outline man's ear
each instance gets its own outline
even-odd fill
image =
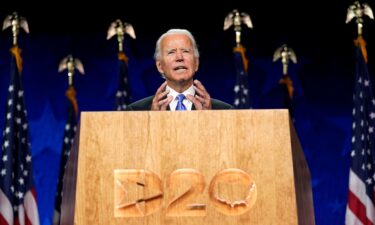
[[[198,59],[197,57],[196,62],[195,72],[197,72],[199,67],[199,57]]]
[[[161,63],[158,59],[158,61],[156,61],[156,65],[157,69],[159,72],[159,73],[164,74],[164,72],[161,65]]]

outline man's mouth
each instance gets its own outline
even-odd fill
[[[185,66],[177,66],[179,67],[175,67],[174,70],[174,71],[183,70],[187,70],[187,67]]]

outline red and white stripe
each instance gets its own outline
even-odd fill
[[[369,196],[366,193],[366,186],[364,182],[350,169],[349,180],[349,185],[348,206],[347,204],[345,223],[347,225],[375,225],[375,208],[373,203]],[[375,193],[373,189],[372,197],[375,197]]]
[[[27,192],[24,198],[24,203],[18,207],[18,216],[15,220],[11,203],[4,193],[0,189],[0,225],[40,225],[38,210],[36,200],[36,195],[34,190]]]
[[[0,224],[3,225],[13,225],[13,209],[11,204],[9,200],[3,192],[4,191],[0,190]]]

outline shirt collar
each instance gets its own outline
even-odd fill
[[[171,95],[173,98],[174,100],[177,96],[177,95],[182,94],[180,93],[178,92],[173,89],[169,86],[167,84],[166,89],[170,91],[168,95],[169,96]],[[183,92],[182,95],[183,93],[186,97],[188,94],[194,96],[195,94],[195,90],[193,85],[191,85],[188,89]]]

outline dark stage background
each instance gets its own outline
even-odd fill
[[[22,77],[29,122],[35,181],[37,190],[41,224],[51,224],[65,120],[67,116],[65,92],[67,85],[66,72],[58,73],[57,68],[61,59],[70,53],[82,60],[86,74],[82,76],[76,73],[74,80],[80,111],[106,111],[113,110],[117,85],[118,64],[117,57],[117,44],[115,38],[106,41],[106,35],[109,24],[118,18],[133,25],[138,39],[133,40],[127,36],[125,42],[125,51],[129,59],[129,81],[132,101],[151,95],[163,81],[157,71],[152,58],[156,39],[169,28],[187,28],[195,35],[201,54],[201,65],[196,78],[202,81],[212,97],[231,103],[234,99],[235,69],[232,49],[235,45],[233,28],[223,32],[223,22],[226,15],[235,8],[250,14],[255,29],[243,29],[242,42],[247,49],[246,54],[249,60],[249,83],[252,109],[274,109],[283,108],[282,90],[278,82],[282,74],[281,62],[272,63],[273,52],[285,42],[296,51],[298,62],[290,65],[289,73],[294,83],[295,91],[293,102],[296,128],[311,172],[316,224],[321,225],[344,224],[351,146],[352,100],[355,70],[355,50],[353,41],[356,36],[355,23],[345,24],[347,8],[353,1],[301,1],[297,3],[290,1],[233,1],[223,0],[203,3],[210,6],[202,7],[203,1],[167,2],[163,1],[153,2],[142,1],[133,3],[109,1],[102,1],[85,6],[76,6],[77,2],[67,2],[27,5],[16,3],[0,7],[1,20],[15,9],[28,20],[31,34],[27,35],[22,31],[19,39],[24,63]],[[7,90],[9,83],[11,32],[7,30],[0,34],[0,132],[4,127]],[[365,19],[364,36],[368,43],[369,69],[371,74],[375,73],[374,20]],[[375,8],[375,4],[369,1],[370,7]]]

